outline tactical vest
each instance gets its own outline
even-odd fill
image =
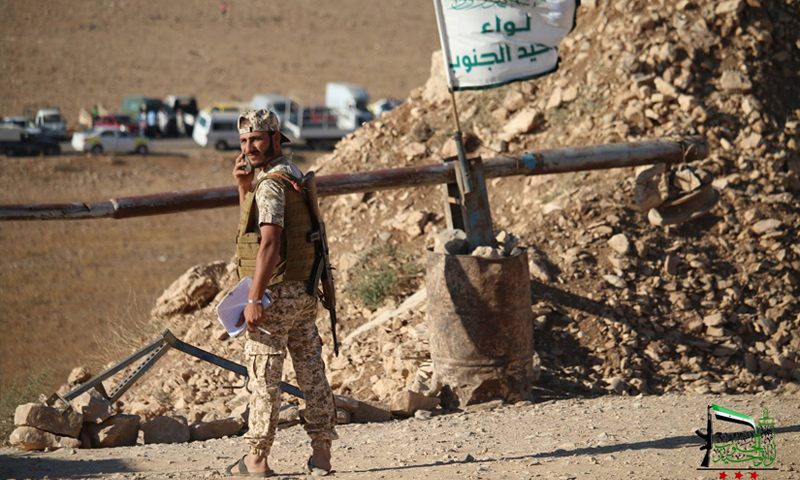
[[[282,183],[284,187],[285,208],[284,223],[281,239],[279,260],[268,283],[269,286],[285,281],[306,281],[310,279],[315,262],[315,244],[308,241],[308,235],[313,229],[312,219],[303,193],[302,180],[283,172],[265,175],[257,182],[255,188],[247,193],[241,207],[238,232],[236,239],[236,252],[237,272],[240,279],[248,276],[253,277],[255,272],[256,258],[261,240],[260,228],[258,224],[258,210],[254,209],[256,192],[262,182],[268,178]]]

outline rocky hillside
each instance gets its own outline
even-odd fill
[[[695,166],[709,173],[721,199],[709,213],[696,220],[671,227],[653,226],[634,201],[635,172],[629,169],[488,181],[494,226],[518,235],[531,256],[538,377],[535,392],[540,398],[568,394],[658,394],[666,392],[745,392],[796,389],[800,378],[800,305],[797,300],[800,275],[800,153],[800,25],[798,0],[750,0],[653,2],[621,0],[581,6],[577,29],[563,42],[561,70],[548,77],[492,90],[457,94],[458,109],[471,151],[486,158],[538,149],[696,134],[707,137],[712,155]],[[445,227],[440,189],[430,187],[323,198],[340,293],[340,339],[345,339],[340,357],[332,357],[326,315],[318,320],[325,341],[331,382],[337,392],[390,404],[406,389],[430,393],[424,296],[411,296],[424,286],[424,250]],[[315,169],[321,174],[429,164],[454,154],[450,105],[438,56],[434,55],[429,83],[413,91],[402,106],[342,141]],[[234,375],[173,351],[125,396],[121,411],[151,418],[164,413],[181,414],[194,421],[225,417],[245,399],[222,386],[240,383]],[[170,328],[180,339],[236,361],[242,361],[242,341],[219,339],[221,332],[213,307],[234,283],[227,261],[193,269],[167,291],[155,309],[153,322]],[[392,296],[376,307],[365,304],[353,291],[365,272],[365,252],[381,251],[402,280]],[[350,332],[372,320],[375,327],[348,339]],[[294,380],[287,364],[287,382]]]

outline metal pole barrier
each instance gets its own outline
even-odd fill
[[[520,175],[539,175],[637,166],[659,163],[674,164],[706,158],[709,152],[707,141],[698,135],[672,140],[651,140],[623,143],[541,150],[514,156],[504,156],[484,160],[484,178],[493,178]],[[0,205],[0,220],[54,220],[100,218],[113,218],[118,219],[239,205],[237,186],[116,198],[107,202],[89,203]],[[325,196],[452,183],[456,181],[454,161],[440,164],[318,176],[317,181],[318,195]]]

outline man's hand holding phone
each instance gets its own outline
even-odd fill
[[[236,160],[233,172],[233,176],[239,186],[239,188],[245,191],[250,191],[254,177],[254,172],[251,163],[244,153],[241,153]]]

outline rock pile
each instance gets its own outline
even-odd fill
[[[560,69],[555,75],[490,90],[456,94],[461,123],[470,154],[488,157],[554,147],[575,146],[697,133],[709,139],[712,155],[696,165],[684,166],[675,184],[675,172],[653,171],[649,182],[630,169],[490,180],[487,186],[495,229],[513,232],[530,257],[537,368],[535,395],[656,394],[673,391],[747,393],[798,388],[800,384],[800,244],[797,240],[800,227],[800,81],[800,24],[798,0],[685,0],[656,4],[642,0],[588,1],[579,11],[577,29],[562,43]],[[339,290],[341,355],[333,358],[327,317],[319,320],[330,380],[337,393],[377,404],[378,419],[393,411],[400,415],[424,415],[442,395],[429,361],[424,281],[419,275],[373,311],[349,297],[349,271],[358,264],[359,254],[375,244],[391,245],[422,256],[425,250],[449,243],[437,235],[445,231],[442,192],[436,187],[419,188],[322,198]],[[451,115],[440,55],[434,55],[429,83],[413,91],[404,104],[349,136],[315,167],[318,175],[433,163],[456,154],[450,128]],[[191,429],[244,413],[245,395],[222,387],[237,384],[236,375],[174,351],[112,407],[116,415],[133,415],[144,425],[160,417],[183,417],[185,421],[159,420]],[[231,263],[193,269],[175,295],[165,296],[154,313],[182,340],[234,361],[243,359],[241,341],[222,341],[212,306],[234,285]],[[720,195],[706,214],[672,226],[652,225],[645,212],[705,187]],[[30,431],[26,425],[18,435],[40,435],[30,444],[49,446],[77,438],[50,430]],[[296,417],[287,412],[287,426],[302,418],[302,403],[288,396],[285,402],[297,407]],[[367,418],[340,405],[341,421]],[[288,360],[285,381],[294,381]],[[91,413],[94,423],[106,413]]]

